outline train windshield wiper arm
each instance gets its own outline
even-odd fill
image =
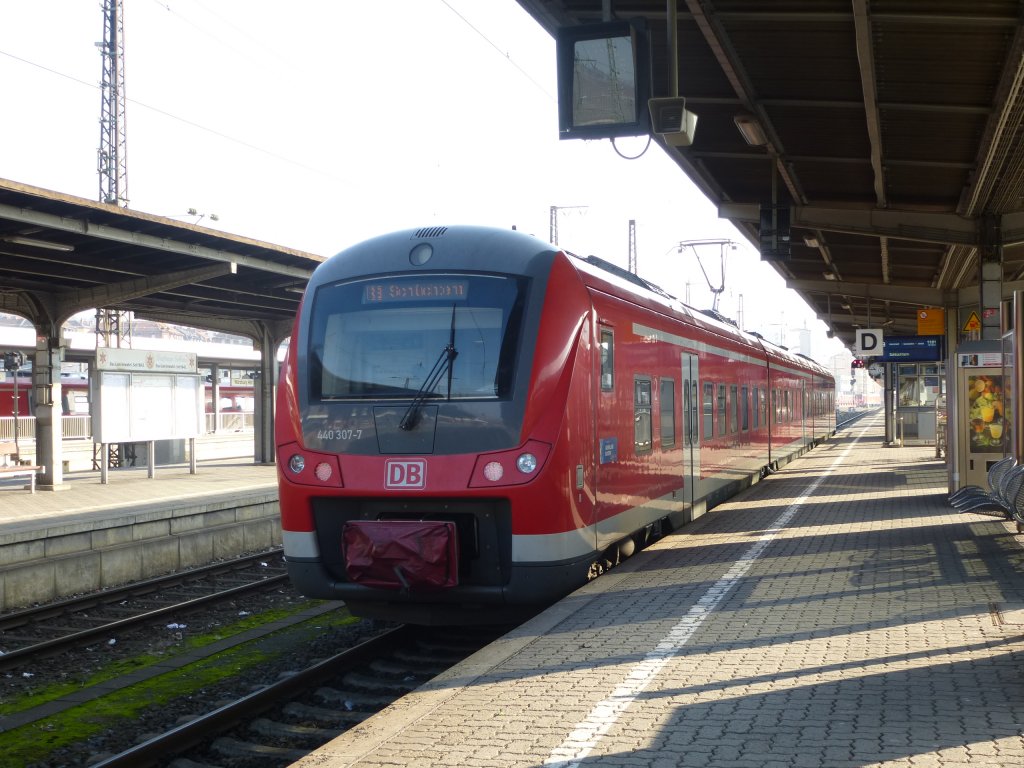
[[[453,371],[453,363],[458,354],[454,344],[455,328],[455,305],[453,305],[449,343],[442,349],[441,353],[408,407],[399,424],[400,429],[408,431],[412,429],[418,421],[420,409],[427,397],[433,390],[443,375],[447,372],[448,382],[447,396],[450,400]]]

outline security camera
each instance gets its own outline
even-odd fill
[[[651,98],[648,103],[653,131],[662,137],[666,143],[672,146],[690,146],[693,142],[697,120],[697,115],[686,110],[686,100],[682,97],[665,97],[661,98]]]

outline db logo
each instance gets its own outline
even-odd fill
[[[387,460],[386,465],[386,471],[385,488],[420,489],[425,488],[426,470],[426,461],[421,459],[413,460]]]

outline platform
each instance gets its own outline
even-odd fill
[[[187,465],[159,466],[151,479],[146,468],[110,470],[107,485],[100,482],[100,471],[67,473],[62,490],[27,492],[24,481],[6,480],[0,483],[0,612],[207,563],[213,560],[280,545],[281,538],[275,466],[254,464],[251,459],[199,462],[194,475]]]
[[[302,768],[437,766],[496,768],[553,766],[755,768],[841,768],[857,766],[1024,766],[1024,551],[1011,526],[997,519],[958,514],[946,504],[946,467],[930,447],[883,448],[882,419],[870,417],[672,536],[664,539],[387,709],[295,764]]]

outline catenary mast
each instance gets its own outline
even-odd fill
[[[125,56],[123,14],[123,0],[101,0],[104,23],[103,42],[97,44],[102,58],[100,134],[97,162],[100,202],[126,208],[129,203],[127,186],[126,138]],[[131,348],[131,330],[130,313],[111,308],[96,308],[96,347]],[[99,469],[104,459],[110,468],[134,463],[134,453],[116,444],[107,445],[106,457],[99,444],[94,446],[93,467]]]
[[[128,208],[126,152],[126,110],[123,9],[123,0],[103,0],[104,30],[103,42],[98,44],[103,59],[101,89],[100,143],[98,153],[99,201]]]

